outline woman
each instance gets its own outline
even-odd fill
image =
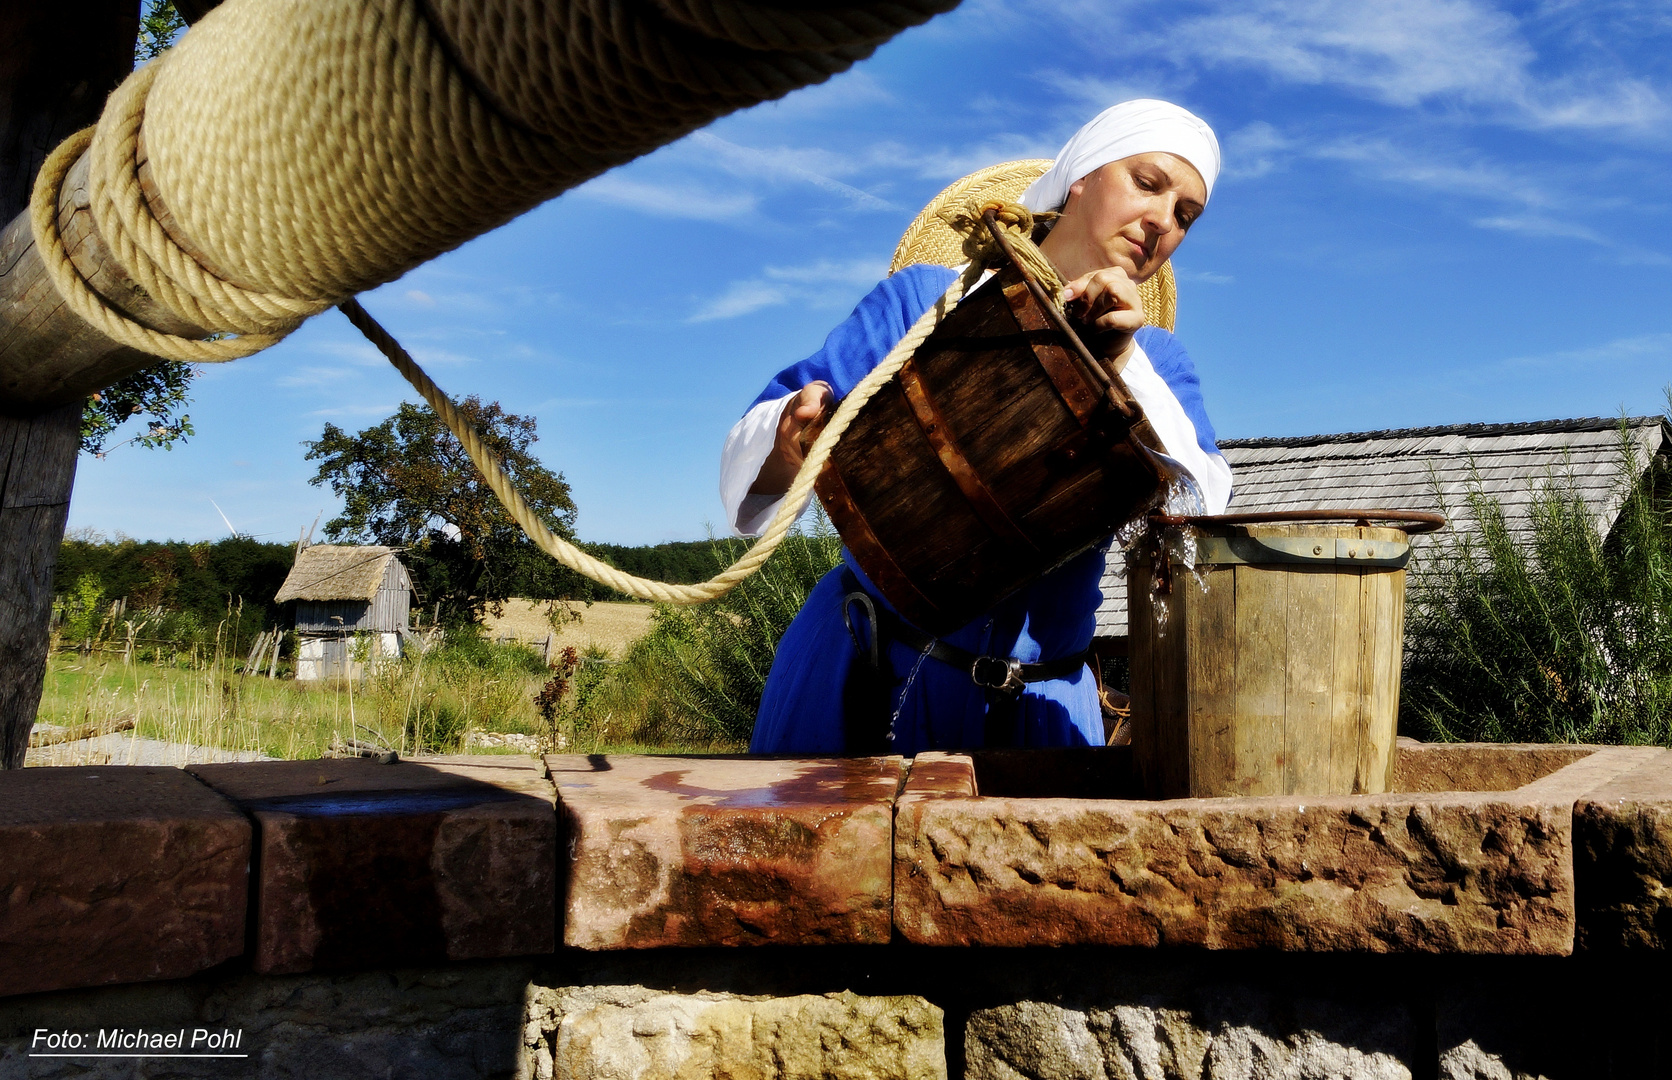
[[[977,685],[967,668],[941,661],[895,637],[887,639],[879,693],[869,660],[861,658],[844,618],[845,596],[863,589],[878,608],[893,611],[849,557],[819,583],[781,641],[758,714],[750,750],[759,753],[835,754],[876,749],[883,729],[893,753],[990,745],[1033,746],[1102,745],[1104,732],[1094,678],[1082,660],[1093,632],[1105,555],[1095,549],[1066,564],[942,641],[963,652],[1039,665],[1017,695]],[[1216,449],[1191,360],[1169,332],[1148,326],[1137,287],[1169,259],[1206,206],[1221,162],[1212,129],[1190,112],[1166,102],[1138,99],[1107,109],[1078,132],[1020,200],[1031,209],[1061,212],[1040,246],[1065,279],[1064,302],[1098,337],[1100,353],[1112,357],[1171,454],[1194,484],[1208,513],[1222,513],[1231,493],[1230,469]],[[879,284],[813,356],[778,373],[729,436],[723,453],[721,490],[730,522],[741,535],[755,534],[770,520],[802,461],[799,436],[829,403],[852,390],[955,279],[956,270],[914,264]]]

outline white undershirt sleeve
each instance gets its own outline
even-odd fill
[[[1201,495],[1205,513],[1215,515],[1225,513],[1232,490],[1232,476],[1229,464],[1220,453],[1207,453],[1199,444],[1195,426],[1164,379],[1158,374],[1141,346],[1135,346],[1132,356],[1122,373],[1122,377],[1172,458],[1186,469]]]
[[[794,395],[786,395],[777,399],[762,402],[749,409],[730,431],[723,446],[720,474],[720,494],[728,525],[737,536],[756,536],[777,511],[783,497],[748,493],[775,445],[777,427],[787,400]],[[811,499],[810,494],[798,512],[804,512]]]

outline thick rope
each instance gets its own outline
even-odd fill
[[[808,453],[771,522],[756,543],[732,565],[708,581],[697,584],[664,583],[628,574],[598,559],[554,533],[528,505],[494,453],[484,446],[477,431],[447,396],[388,332],[353,299],[340,305],[341,310],[407,379],[459,440],[488,485],[530,540],[558,562],[612,589],[641,599],[684,605],[718,599],[757,571],[787,536],[812,492],[820,470],[862,407],[885,386],[985,271],[974,264],[924,313],[865,380],[844,398]]]
[[[955,5],[956,0],[833,0],[808,6],[771,0],[224,0],[166,54],[135,73],[112,95],[93,133],[80,133],[53,152],[32,194],[30,222],[51,279],[73,311],[110,338],[153,355],[201,363],[247,355],[280,339],[312,314],[384,282],[584,181],[736,110],[825,79],[862,58],[894,34]],[[121,269],[171,315],[218,341],[176,336],[145,327],[105,302],[74,269],[57,226],[60,186],[84,150],[93,223]]]
[[[986,226],[983,215],[989,209],[995,211],[995,223],[1003,229],[1017,260],[1042,287],[1048,296],[1058,297],[1065,283],[1056,268],[1033,241],[1032,234],[1037,223],[1058,217],[1053,213],[1036,213],[1017,203],[977,195],[961,206],[944,208],[939,215],[948,225],[963,236],[963,255],[972,265],[990,269],[1003,265],[1008,259],[991,230]]]

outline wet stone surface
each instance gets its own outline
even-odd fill
[[[563,941],[585,949],[648,948],[677,945],[886,943],[890,935],[892,802],[903,770],[901,758],[800,760],[748,758],[554,755],[547,758],[567,835],[567,889]]]
[[[259,972],[298,972],[550,953],[556,938],[556,821],[552,791],[537,761],[513,756],[463,756],[383,763],[359,759],[194,766],[190,771],[237,803],[257,824],[254,969]]]
[[[1509,792],[1453,792],[1346,797],[1265,797],[1144,802],[1115,799],[980,797],[976,766],[955,755],[921,755],[897,808],[894,919],[907,941],[937,945],[1089,944],[1291,950],[1565,955],[1573,949],[1576,918],[1572,808],[1579,797],[1662,753],[1657,750],[1609,747]]]
[[[18,994],[62,988],[178,978],[212,967],[243,952],[251,827],[233,805],[185,773],[173,768],[96,766],[0,771],[0,994]]]

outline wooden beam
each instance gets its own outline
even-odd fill
[[[0,119],[0,219],[11,219],[0,233],[0,414],[23,418],[71,403],[157,361],[153,356],[112,341],[74,315],[53,287],[33,241],[27,213],[29,193],[41,161],[63,138],[96,121],[110,90],[131,70],[138,25],[138,0],[100,0],[94,5],[0,5]],[[91,286],[116,308],[157,331],[202,337],[203,329],[182,323],[155,303],[112,259],[88,210],[86,155],[67,176],[59,202],[59,225],[74,264]],[[176,0],[176,8],[188,24],[195,23],[220,0]]]
[[[155,357],[111,340],[75,314],[50,282],[25,212],[0,231],[0,403],[0,412],[25,416],[85,398],[88,394],[157,362]],[[87,186],[88,160],[86,154],[70,170],[60,194],[58,223],[72,262],[91,287],[115,307],[154,329],[195,337],[205,336],[204,329],[183,323],[159,305],[128,276],[102,240],[90,211]]]
[[[21,767],[43,686],[56,559],[66,519],[79,444],[81,395],[50,408],[22,408],[0,386],[0,402],[11,412],[34,412],[26,416],[0,416],[0,768]],[[10,220],[26,209],[33,178],[47,154],[65,137],[95,120],[108,94],[131,69],[138,22],[138,0],[85,0],[76,4],[0,3],[0,220]],[[0,270],[16,274],[27,252],[0,239]]]

